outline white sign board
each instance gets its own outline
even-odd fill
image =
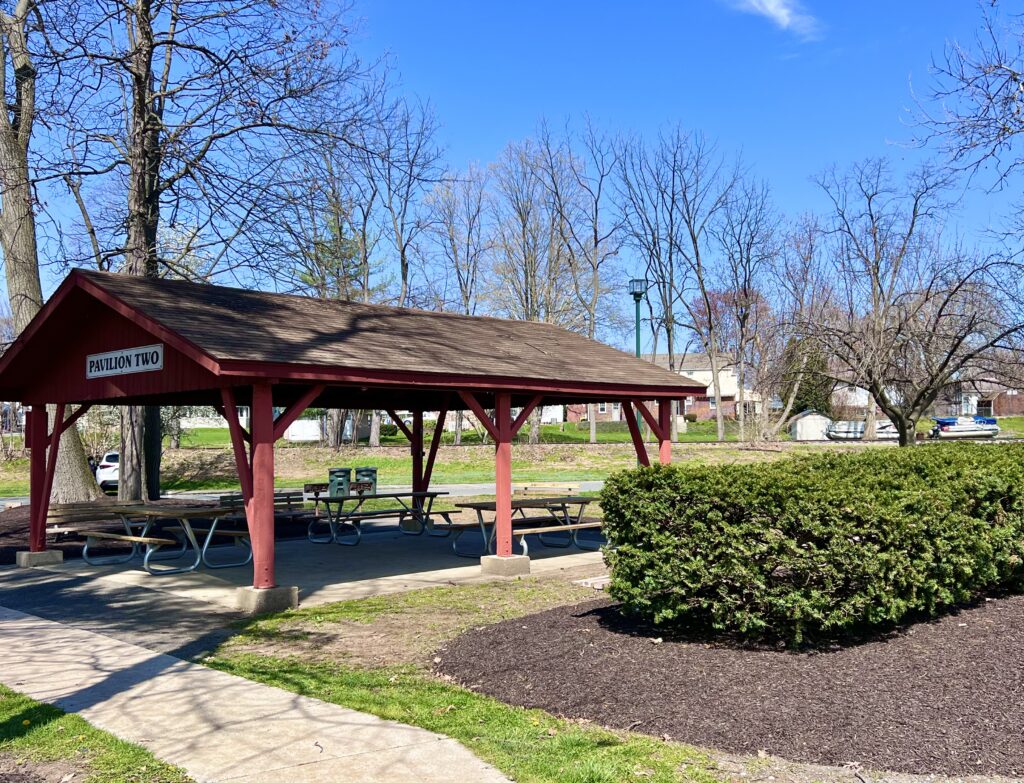
[[[91,379],[136,373],[163,370],[164,347],[162,344],[152,345],[118,350],[104,353],[88,355],[86,366],[86,378]]]

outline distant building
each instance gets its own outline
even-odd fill
[[[1024,415],[1024,390],[1013,388],[993,380],[980,380],[957,382],[942,398],[940,404],[945,404],[945,410],[939,411],[944,415],[975,415],[995,417]]]
[[[714,376],[709,355],[705,353],[686,353],[675,356],[675,371],[685,377],[707,386],[707,394],[691,396],[684,399],[681,413],[694,415],[697,420],[707,420],[716,418],[719,407],[726,418],[736,418],[739,393],[739,385],[735,362],[731,355],[721,354],[718,358],[718,376],[720,392],[716,399],[714,389]],[[747,387],[743,395],[748,417],[760,413],[761,403],[760,395]],[[669,358],[667,354],[660,354],[655,357],[655,362],[665,368],[669,368]]]
[[[828,426],[833,421],[828,417],[816,411],[808,410],[795,415],[790,421],[790,436],[796,441],[817,441],[826,440],[826,431]]]

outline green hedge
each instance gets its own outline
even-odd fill
[[[596,431],[599,433],[609,433],[628,432],[628,424],[624,421],[598,421],[596,424]],[[575,424],[578,431],[589,431],[590,427],[589,421],[580,421]]]
[[[626,471],[608,479],[601,498],[609,544],[607,558],[612,570],[610,593],[630,610],[660,625],[701,626],[760,640],[781,640],[792,646],[893,624],[967,603],[989,589],[1017,585],[1024,556],[1024,446],[1004,444],[937,444],[908,449],[872,449],[859,453],[809,456],[750,466],[653,467]]]

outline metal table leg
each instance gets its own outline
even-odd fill
[[[203,565],[209,568],[214,569],[234,567],[246,565],[253,561],[253,551],[250,540],[239,536],[231,536],[234,545],[242,546],[247,551],[244,559],[239,561],[221,562],[212,562],[208,557],[208,550],[216,532],[217,525],[220,521],[220,518],[213,519],[201,549],[201,558]]]

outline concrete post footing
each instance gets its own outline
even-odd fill
[[[262,588],[258,589],[251,586],[237,588],[236,592],[237,608],[245,614],[255,615],[279,612],[298,607],[299,590],[297,586],[279,586],[271,588]]]
[[[505,557],[493,555],[486,555],[481,558],[481,574],[488,576],[494,576],[509,577],[526,575],[530,574],[530,558],[525,555],[516,555]]]
[[[29,551],[20,551],[16,552],[16,565],[21,568],[28,568],[40,566],[59,564],[63,561],[63,552],[58,549],[49,549],[42,551],[35,552]]]

